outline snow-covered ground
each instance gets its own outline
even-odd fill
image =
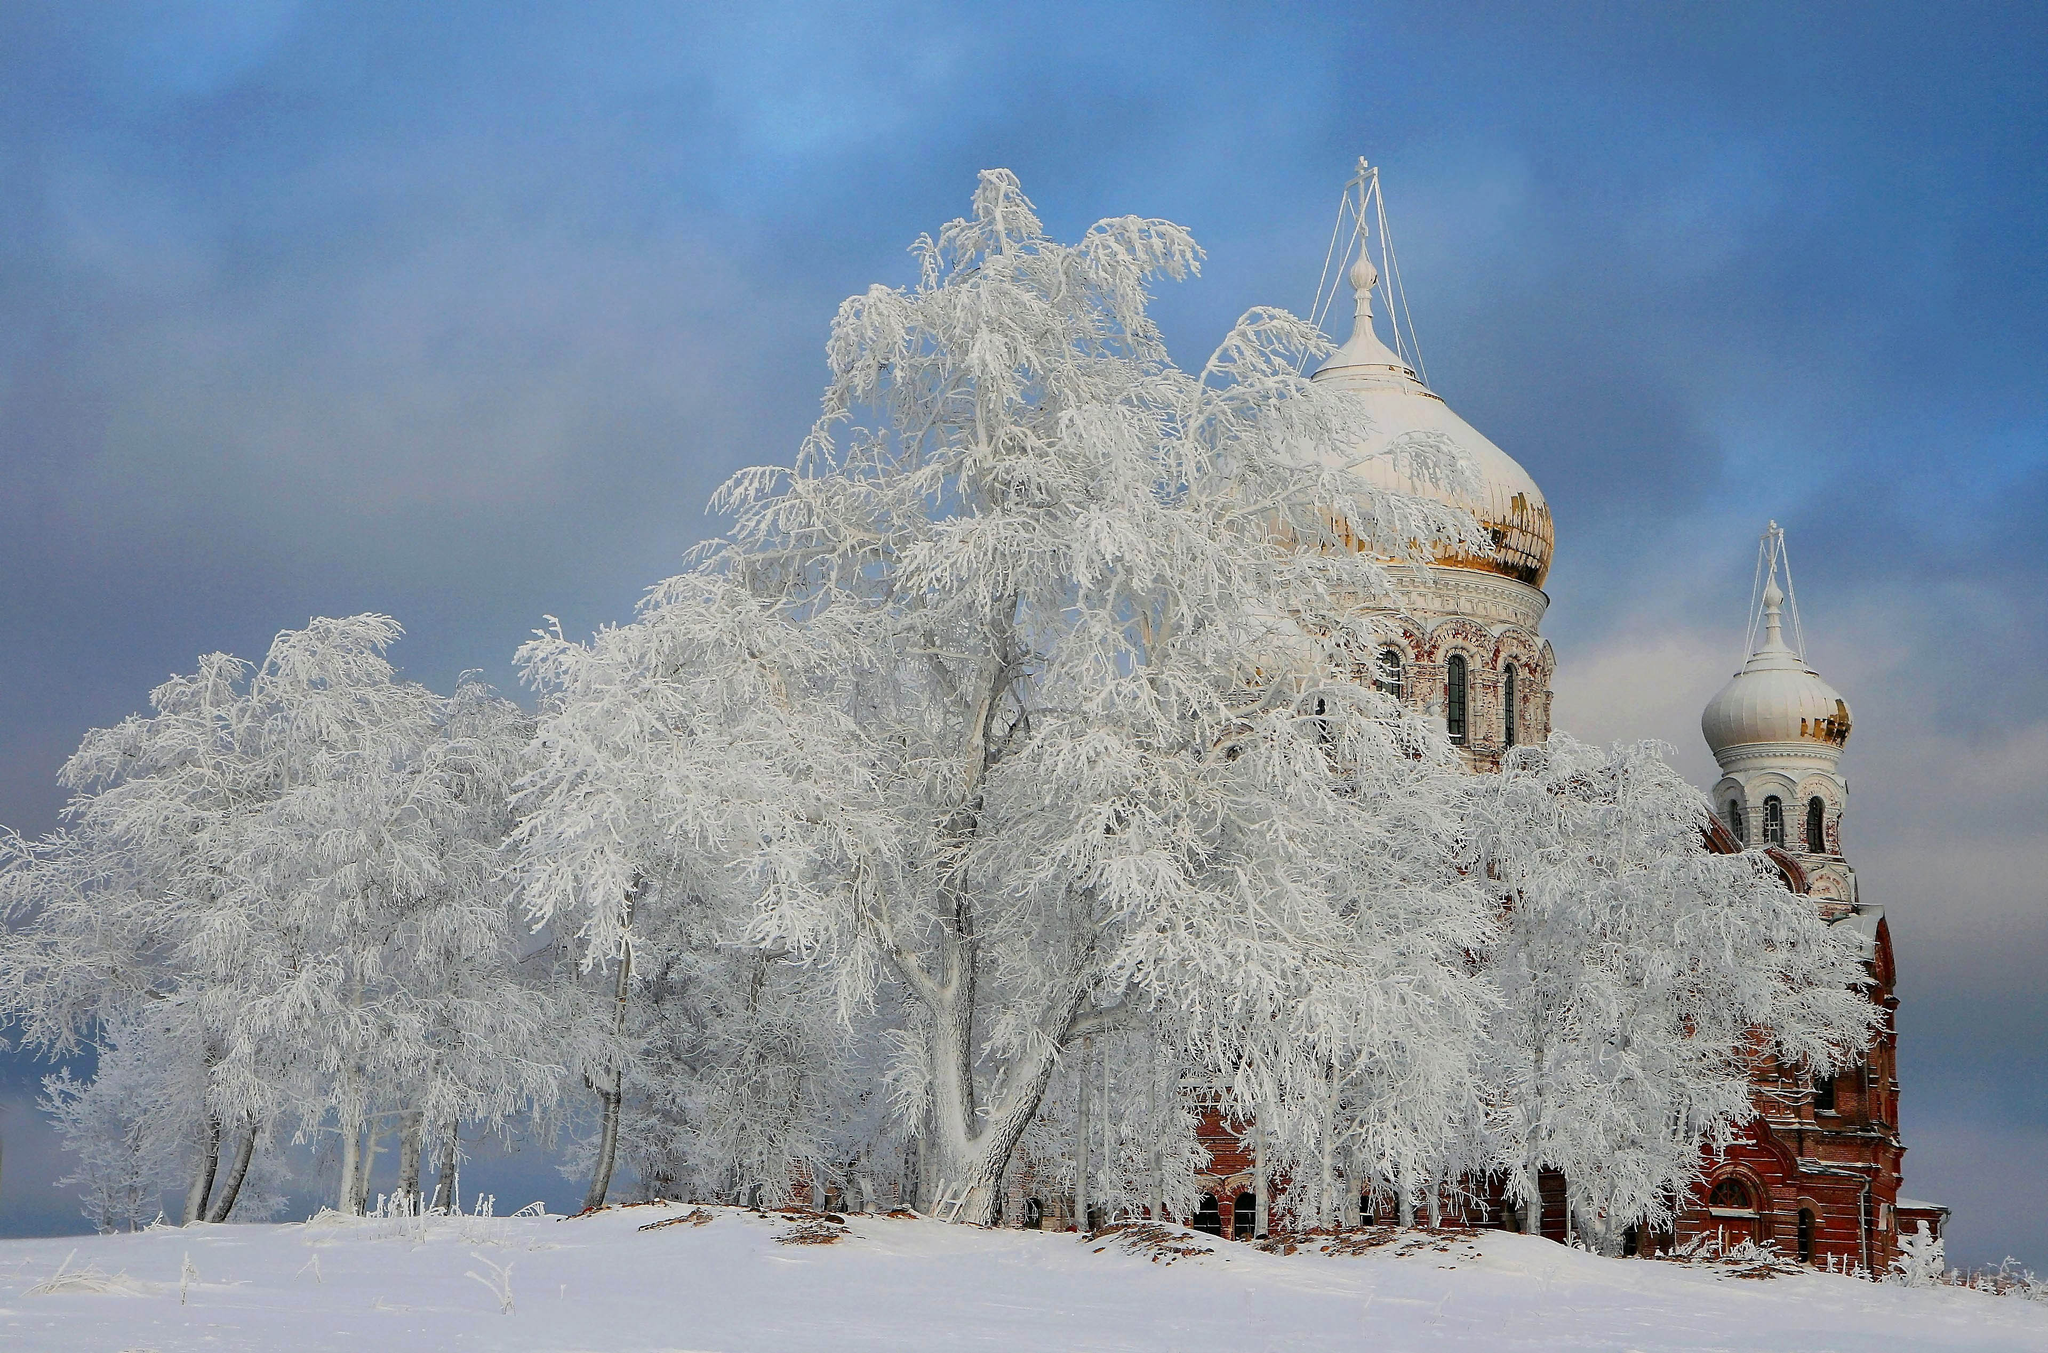
[[[842,1226],[724,1208],[648,1205],[571,1220],[537,1217],[214,1226],[0,1243],[0,1349],[19,1350],[349,1349],[636,1350],[1196,1350],[1388,1349],[2048,1350],[2048,1305],[1951,1289],[1914,1291],[1812,1272],[1759,1280],[1669,1263],[1603,1259],[1511,1233],[1381,1245],[1359,1255],[1267,1254],[1245,1245],[1179,1235],[1208,1253],[1168,1256],[1119,1239],[959,1227],[914,1218],[852,1217]],[[833,1243],[780,1243],[807,1229]],[[36,1292],[62,1267],[61,1291]]]

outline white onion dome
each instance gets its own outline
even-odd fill
[[[1701,722],[1703,736],[1718,759],[1725,750],[1750,744],[1809,744],[1816,752],[1839,751],[1850,735],[1851,715],[1845,700],[1783,640],[1781,608],[1785,597],[1772,577],[1764,594],[1765,637],[1752,656],[1706,707]]]
[[[1471,512],[1496,547],[1494,556],[1439,555],[1438,564],[1497,573],[1540,589],[1550,565],[1554,543],[1553,525],[1544,495],[1524,468],[1454,412],[1418,379],[1415,369],[1378,339],[1373,326],[1371,296],[1378,272],[1363,251],[1348,275],[1356,294],[1354,333],[1313,375],[1355,397],[1364,415],[1356,442],[1345,448],[1345,467],[1369,483],[1399,493],[1441,501]],[[1389,448],[1417,440],[1451,445],[1469,461],[1478,478],[1477,492],[1463,492],[1412,479],[1398,469]]]

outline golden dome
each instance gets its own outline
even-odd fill
[[[1543,494],[1527,470],[1460,417],[1420,381],[1411,365],[1381,342],[1374,331],[1370,297],[1379,274],[1363,254],[1349,273],[1357,297],[1353,335],[1315,372],[1314,379],[1340,389],[1356,400],[1363,415],[1356,441],[1344,449],[1346,468],[1371,484],[1400,493],[1437,500],[1469,511],[1491,538],[1495,553],[1484,558],[1462,553],[1438,555],[1439,565],[1497,573],[1540,589],[1550,566],[1554,544],[1553,522]],[[1478,483],[1470,492],[1412,479],[1398,467],[1402,447],[1452,447],[1469,462]]]

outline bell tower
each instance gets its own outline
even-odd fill
[[[1807,663],[1783,530],[1773,521],[1761,537],[1743,666],[1705,708],[1700,726],[1723,774],[1711,793],[1716,815],[1743,846],[1781,850],[1797,860],[1823,913],[1833,920],[1856,901],[1856,878],[1843,853],[1841,822],[1849,789],[1840,764],[1852,725],[1847,701]]]

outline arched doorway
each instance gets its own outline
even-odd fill
[[[1191,1223],[1191,1229],[1220,1237],[1222,1233],[1222,1220],[1217,1200],[1214,1195],[1204,1193]]]

